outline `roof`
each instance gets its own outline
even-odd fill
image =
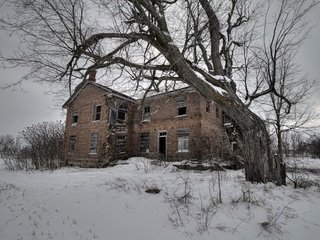
[[[63,108],[67,108],[75,99],[82,91],[88,84],[90,84],[105,91],[108,95],[111,94],[117,97],[128,101],[133,102],[141,101],[142,99],[137,100],[127,95],[107,87],[92,81],[82,81],[76,88],[74,92],[69,98],[62,106]],[[150,99],[156,99],[163,96],[164,95],[170,95],[181,94],[179,93],[194,91],[194,88],[193,88],[189,86],[188,87],[184,87],[179,89],[177,89],[162,93],[158,93],[153,95],[147,96],[145,100]]]
[[[63,108],[67,108],[76,98],[84,89],[88,84],[90,84],[104,91],[109,94],[111,94],[119,98],[121,98],[132,102],[136,102],[136,100],[122,93],[107,87],[92,81],[83,81],[77,86],[74,92],[69,98],[62,106]]]

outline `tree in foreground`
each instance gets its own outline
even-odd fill
[[[232,38],[233,31],[248,21],[250,1],[244,0],[217,1],[201,0],[117,0],[113,1],[103,0],[70,0],[66,1],[56,0],[18,0],[9,2],[17,9],[15,17],[1,20],[3,28],[20,34],[21,40],[27,44],[27,48],[19,52],[13,57],[8,58],[2,57],[9,64],[31,67],[31,73],[24,77],[42,81],[55,82],[68,88],[71,94],[76,79],[86,79],[89,73],[97,70],[99,75],[105,74],[116,82],[126,80],[135,84],[135,88],[149,91],[163,87],[167,88],[180,82],[190,85],[207,98],[213,100],[223,108],[225,113],[236,125],[241,158],[245,160],[246,180],[258,182],[273,181],[280,184],[281,180],[278,174],[279,163],[272,157],[269,136],[263,121],[244,104],[237,95],[234,82],[230,79],[232,72],[233,48],[242,44]],[[276,93],[275,88],[271,86],[266,91]],[[221,23],[219,19],[227,19]]]

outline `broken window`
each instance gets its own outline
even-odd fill
[[[75,150],[76,140],[76,136],[72,135],[74,136],[70,136],[69,138],[68,147],[69,152],[74,152]]]
[[[90,152],[91,154],[95,154],[97,153],[98,143],[98,133],[91,133],[90,137],[91,141],[90,148]]]
[[[120,105],[118,109],[118,115],[117,119],[120,121],[125,121],[127,118],[127,104],[124,103]]]
[[[149,133],[141,133],[140,136],[140,152],[149,152]]]
[[[188,152],[189,150],[189,129],[178,129],[177,132],[177,137],[178,147],[177,151],[180,152]]]
[[[127,144],[126,139],[126,135],[118,135],[116,141],[116,149],[118,154],[121,153],[126,153],[127,150],[126,145]]]
[[[94,109],[93,121],[99,121],[101,118],[101,105],[96,105],[95,104]]]
[[[177,115],[179,116],[186,115],[187,113],[187,100],[186,96],[181,96],[177,98]]]
[[[150,119],[150,106],[145,106],[143,110],[143,116],[142,120],[145,121],[149,121]]]
[[[72,126],[76,126],[78,121],[78,114],[76,113],[74,113],[72,117]]]

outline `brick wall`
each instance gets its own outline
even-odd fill
[[[135,150],[134,154],[144,156],[157,158],[159,150],[159,131],[166,131],[167,133],[166,139],[167,143],[167,159],[172,160],[190,158],[199,158],[198,154],[192,146],[193,142],[202,134],[212,130],[213,129],[219,129],[221,125],[219,119],[217,122],[216,114],[211,111],[206,114],[206,100],[198,92],[191,90],[192,91],[172,93],[167,95],[154,96],[145,101],[144,106],[150,106],[151,114],[150,121],[142,121],[143,110],[143,106],[136,110],[135,118],[133,144],[138,147]],[[189,129],[189,152],[178,152],[177,129]],[[183,116],[177,116],[177,98],[181,96],[187,96],[187,114]],[[149,133],[149,153],[141,153],[139,148],[140,142],[140,133]],[[215,109],[215,103],[210,103],[211,109]]]
[[[92,85],[88,84],[80,93],[69,106],[67,110],[65,133],[65,142],[66,160],[70,165],[75,164],[75,165],[96,166],[99,156],[99,148],[97,154],[90,154],[89,149],[90,151],[91,138],[90,140],[91,133],[98,133],[98,143],[100,147],[105,143],[106,133],[107,129],[108,111],[105,100],[104,91]],[[101,105],[101,117],[99,121],[93,121],[94,107],[96,105]],[[75,150],[70,152],[68,148],[70,136],[75,136],[76,140]],[[72,124],[72,119],[74,113],[78,113],[78,120],[77,124]]]
[[[111,96],[108,92],[88,83],[75,99],[69,105],[66,118],[65,141],[66,160],[70,165],[87,166],[96,166],[99,162],[113,159],[126,158],[133,156],[144,156],[154,158],[159,158],[159,132],[166,131],[166,157],[170,160],[176,160],[190,158],[201,158],[208,153],[199,139],[203,136],[209,136],[217,147],[220,143],[219,131],[221,131],[222,121],[222,111],[214,102],[210,101],[209,106],[209,110],[205,98],[195,91],[190,89],[173,92],[163,95],[159,95],[148,98],[143,104],[135,103],[127,101],[128,109],[127,121],[112,125],[108,123],[110,109],[127,100]],[[178,152],[178,133],[181,129],[188,130],[189,138],[189,152]],[[127,150],[125,154],[117,154],[116,147],[117,135],[126,134]],[[149,133],[149,152],[144,153],[140,152],[140,133]],[[177,98],[186,97],[186,114],[179,116],[177,113]],[[98,133],[98,150],[97,154],[90,153],[91,133]],[[99,121],[93,121],[94,105],[101,105],[101,117]],[[145,106],[150,106],[150,121],[143,121],[142,115]],[[70,136],[75,136],[76,142],[76,146],[74,151],[69,151],[68,147]],[[73,114],[78,113],[78,120],[77,124],[73,124]],[[216,149],[215,154],[219,156],[219,149]],[[216,107],[218,109],[219,117],[217,117]]]

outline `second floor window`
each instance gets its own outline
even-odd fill
[[[95,105],[94,108],[93,121],[99,121],[101,118],[101,105]]]
[[[145,106],[143,110],[143,116],[142,120],[145,121],[149,121],[150,119],[150,106]]]
[[[185,96],[181,96],[177,98],[177,114],[178,116],[182,116],[187,114],[187,98]]]
[[[208,100],[206,100],[206,112],[209,113],[210,113],[210,101]]]
[[[220,118],[220,111],[218,106],[216,106],[216,118]]]
[[[120,105],[118,109],[118,117],[117,117],[119,121],[126,121],[127,119],[127,105],[124,103]]]
[[[72,126],[73,126],[77,125],[78,121],[78,115],[76,112],[74,115],[73,113],[72,120]]]

